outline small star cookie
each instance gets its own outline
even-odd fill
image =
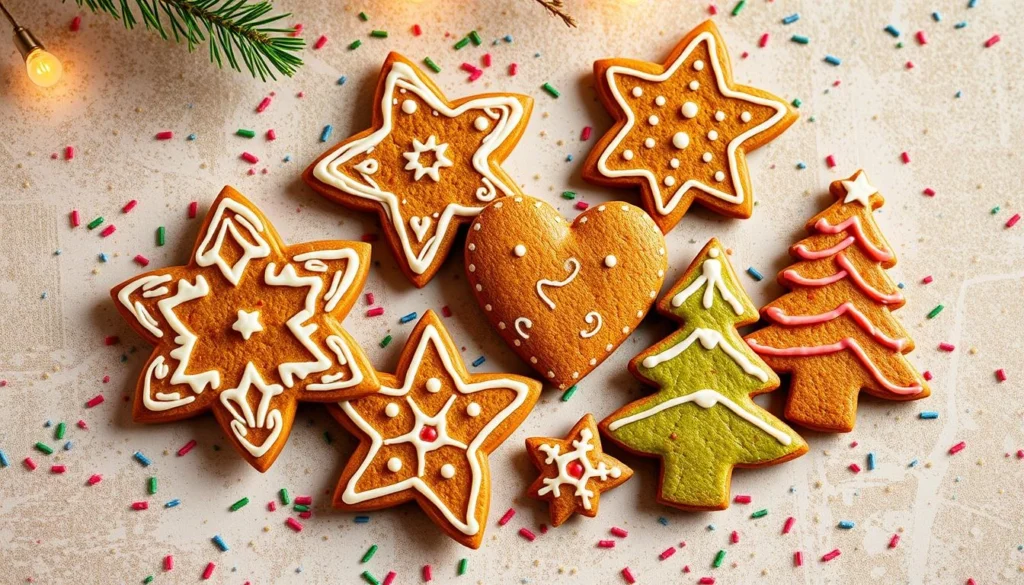
[[[728,217],[750,218],[754,206],[745,154],[774,139],[797,120],[797,114],[787,103],[766,91],[733,83],[728,53],[717,28],[710,19],[693,30],[681,41],[662,64],[622,59],[598,60],[594,65],[599,97],[617,122],[596,144],[587,159],[582,176],[595,184],[614,186],[640,186],[645,207],[665,234],[674,227],[694,202]]]

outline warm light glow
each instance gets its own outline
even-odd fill
[[[62,64],[58,58],[50,53],[42,49],[35,49],[30,53],[26,59],[27,74],[32,82],[41,87],[50,87],[58,83],[62,76],[63,70]]]

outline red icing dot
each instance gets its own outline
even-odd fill
[[[567,465],[566,470],[570,475],[578,479],[582,477],[584,473],[584,467],[581,463],[577,461],[573,461]]]
[[[438,432],[436,428],[432,426],[424,426],[421,430],[419,434],[420,439],[427,442],[431,442],[435,441],[438,437]]]

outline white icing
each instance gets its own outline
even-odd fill
[[[704,68],[704,63],[703,61],[698,59],[699,60],[695,60],[692,66],[695,71],[702,71]]]
[[[603,321],[601,315],[596,311],[591,311],[586,314],[584,320],[589,325],[593,325],[593,328],[589,330],[581,330],[580,335],[582,338],[587,339],[596,335],[603,325]]]
[[[655,99],[655,104],[658,106],[664,106],[666,103],[666,98],[663,96],[657,96]]]
[[[213,390],[220,387],[220,373],[216,369],[192,374],[186,373],[191,355],[198,338],[191,330],[182,323],[174,311],[176,307],[184,303],[204,297],[210,293],[210,288],[206,279],[201,275],[197,275],[195,285],[183,279],[178,281],[178,288],[175,295],[158,301],[157,308],[175,335],[172,340],[178,345],[168,353],[169,357],[177,361],[177,365],[171,376],[169,384],[173,385],[187,383],[194,394],[201,394],[208,384]]]
[[[717,258],[719,254],[717,248],[712,248],[709,252],[709,258],[702,263],[700,276],[684,289],[672,297],[671,302],[672,307],[678,307],[699,290],[706,285],[702,299],[702,305],[704,309],[711,309],[714,302],[714,294],[717,289],[723,300],[728,303],[737,315],[741,315],[744,310],[743,305],[726,285],[723,276],[723,265]]]
[[[522,257],[526,255],[527,250],[524,244],[517,244],[513,250],[514,254],[518,257]]]
[[[699,89],[700,85],[699,81],[694,80],[689,83],[689,86],[690,90],[695,91]]]
[[[124,286],[118,293],[118,300],[143,327],[157,338],[161,338],[163,334],[156,319],[152,316],[141,302],[137,301],[133,303],[130,296],[139,289],[143,290],[143,298],[150,298],[150,294],[159,291],[164,291],[160,295],[167,294],[167,288],[159,286],[170,281],[174,278],[168,274],[161,275],[144,275]]]
[[[431,134],[425,142],[421,142],[413,137],[412,151],[405,152],[402,156],[408,161],[404,169],[414,171],[413,181],[418,181],[425,175],[435,182],[440,182],[439,168],[453,167],[453,161],[445,154],[449,145],[445,143],[438,144],[435,136]],[[424,153],[432,153],[435,161],[429,166],[423,166],[420,159]]]
[[[758,367],[745,355],[726,341],[720,332],[711,329],[697,328],[682,341],[659,353],[646,357],[642,362],[643,367],[652,368],[674,358],[690,347],[694,341],[699,341],[701,346],[707,350],[718,348],[728,355],[744,372],[763,382],[768,381],[768,375],[765,371]]]
[[[604,265],[609,268],[614,268],[617,264],[617,259],[615,255],[607,255],[604,259]]]
[[[644,146],[649,149],[654,147],[656,144],[655,140],[651,137],[647,137],[644,141]]]
[[[670,176],[666,176],[663,182],[666,186],[670,186],[674,185],[676,181],[674,177]]]
[[[648,123],[652,126],[656,126],[659,122],[659,118],[655,115],[651,115],[648,119]]]
[[[441,466],[440,471],[441,476],[446,479],[450,479],[454,477],[455,473],[455,466],[446,463]]]
[[[515,320],[514,324],[514,328],[519,336],[525,339],[529,339],[530,335],[525,332],[523,328],[528,329],[532,329],[532,321],[529,319],[524,317],[520,317]]]
[[[478,417],[481,413],[481,407],[478,403],[474,402],[470,402],[466,408],[466,414],[471,417]]]
[[[678,132],[673,135],[672,142],[673,146],[678,149],[685,149],[689,145],[690,141],[689,135],[684,132]]]
[[[629,161],[633,159],[634,155],[633,151],[628,149],[624,151],[622,155],[625,160]]]
[[[432,377],[427,380],[425,384],[427,391],[432,393],[436,393],[440,391],[442,387],[441,381],[437,378]]]
[[[161,380],[165,379],[170,370],[165,363],[164,356],[157,356],[150,364],[144,376],[143,396],[143,404],[150,411],[159,412],[174,409],[194,402],[195,396],[181,398],[179,393],[152,393],[151,386],[151,380],[153,376]]]
[[[490,124],[487,118],[483,116],[479,116],[473,121],[474,128],[478,131],[484,131],[489,128]]]
[[[719,135],[717,131],[713,130],[712,130],[707,133],[707,137],[710,141],[714,141],[718,139]]]
[[[847,193],[843,202],[846,204],[856,201],[865,207],[871,210],[870,197],[879,191],[869,183],[865,172],[860,172],[854,181],[843,180],[842,185]]]
[[[406,114],[412,114],[416,112],[418,106],[415,100],[407,99],[402,102],[401,106],[401,110]]]
[[[740,118],[742,122],[747,123],[752,119],[751,113],[747,111],[743,111],[740,115]]]
[[[236,287],[250,260],[268,257],[271,252],[269,243],[261,234],[265,229],[256,212],[240,202],[230,198],[223,198],[208,222],[208,228],[196,251],[195,259],[197,264],[202,267],[218,265],[223,275]],[[227,258],[221,254],[225,238],[229,235],[234,239],[234,244],[241,248],[243,254],[229,266]],[[244,230],[245,235],[240,231],[239,226]]]
[[[393,457],[388,459],[387,463],[387,467],[390,472],[397,473],[402,469],[403,465],[401,460],[397,457]]]
[[[712,161],[713,157],[712,153],[708,152],[704,152],[706,153],[703,153],[702,158],[703,162],[708,163]]]
[[[398,416],[400,412],[399,406],[393,402],[389,402],[385,407],[384,411],[386,416],[390,418],[394,418]]]
[[[680,165],[680,161],[676,158],[672,158],[669,162],[669,166],[674,169],[678,169]]]
[[[699,107],[696,103],[688,101],[684,103],[681,109],[681,113],[685,118],[690,119],[696,117],[699,111]]]
[[[411,216],[409,220],[410,227],[412,230],[416,238],[417,242],[422,242],[432,222],[430,217]]]
[[[594,467],[587,454],[595,448],[590,442],[594,435],[587,427],[580,431],[580,438],[571,442],[573,450],[560,455],[560,445],[552,445],[542,444],[537,448],[546,454],[545,464],[556,463],[558,474],[555,478],[544,478],[542,487],[536,493],[541,496],[551,493],[557,498],[561,495],[560,488],[564,483],[574,487],[574,496],[579,497],[585,509],[590,510],[592,505],[590,499],[594,496],[594,492],[586,487],[588,482],[595,477],[601,480],[607,480],[609,476],[615,478],[621,477],[621,470],[616,467],[609,469],[604,462],[599,462],[598,466]],[[572,476],[567,469],[572,462],[578,462],[583,468],[583,474],[578,478]]]
[[[725,175],[723,171],[716,171],[714,178],[715,181],[720,182],[724,180],[725,179]]]
[[[232,324],[232,329],[239,332],[244,340],[249,340],[253,333],[263,331],[263,328],[259,321],[259,311],[247,312],[243,310],[239,310],[237,314],[237,320]]]
[[[634,87],[632,90],[632,95],[635,97],[641,97],[643,93],[643,92],[642,88],[638,87]]]
[[[717,112],[716,110],[714,117],[716,121],[721,122],[725,120],[726,116],[726,115],[723,111],[719,110]]]
[[[575,258],[570,258],[564,263],[564,268],[572,273],[564,280],[560,281],[556,281],[545,279],[540,279],[536,284],[536,291],[538,295],[542,300],[550,309],[554,310],[556,306],[545,293],[543,289],[544,286],[559,287],[563,287],[570,283],[575,279],[579,272],[581,267],[580,262]]]
[[[232,416],[230,426],[238,442],[254,457],[260,458],[273,447],[283,431],[283,418],[279,409],[270,407],[271,400],[284,392],[284,387],[278,384],[267,384],[260,375],[255,365],[248,362],[237,387],[222,391],[219,396],[219,400]],[[256,445],[247,439],[249,429],[263,429],[271,431],[262,444]],[[261,393],[256,412],[254,413],[246,395],[252,386]]]

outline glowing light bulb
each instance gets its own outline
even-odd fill
[[[31,81],[38,86],[46,88],[51,87],[60,81],[63,71],[63,65],[58,58],[52,54],[40,48],[36,48],[30,52],[25,61],[28,75]]]

